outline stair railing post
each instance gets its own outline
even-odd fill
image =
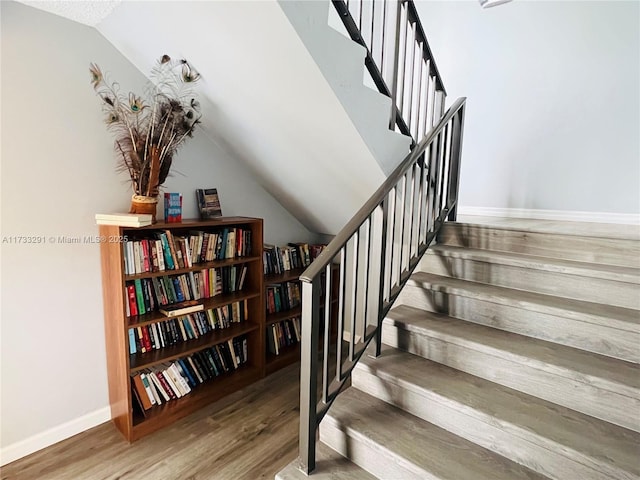
[[[393,66],[391,80],[391,108],[389,124],[389,129],[395,131],[396,129],[397,117],[396,119],[397,111],[398,74],[400,51],[400,31],[402,7],[402,0],[396,0],[397,7],[396,11],[395,34],[395,38],[393,56]]]
[[[452,133],[451,152],[448,193],[447,205],[454,203],[447,217],[448,221],[456,221],[457,217],[458,203],[458,197],[461,157],[463,134],[464,116],[466,105],[463,104],[452,120],[453,129]]]
[[[317,419],[318,357],[319,335],[319,314],[320,282],[319,277],[312,278],[312,282],[302,281],[302,299],[301,366],[300,396],[299,467],[307,475],[315,469]]]

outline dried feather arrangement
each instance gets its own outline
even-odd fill
[[[165,181],[169,173],[174,154],[187,138],[193,136],[194,129],[201,119],[200,106],[194,95],[192,86],[201,77],[186,60],[173,60],[167,55],[163,55],[152,70],[150,76],[150,81],[145,88],[146,100],[132,92],[127,95],[121,94],[119,83],[109,81],[95,63],[90,65],[91,82],[96,93],[101,99],[106,123],[115,136],[115,149],[120,157],[119,170],[129,172],[135,194],[141,196],[156,197],[159,193],[159,188]]]

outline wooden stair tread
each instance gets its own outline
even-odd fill
[[[323,428],[336,428],[352,438],[348,440],[351,451],[356,449],[355,443],[362,442],[375,452],[376,457],[384,457],[406,471],[411,472],[414,478],[448,479],[501,480],[541,480],[547,478],[520,465],[436,426],[422,420],[404,411],[354,388],[349,388],[338,397],[321,425],[321,439],[323,434]]]
[[[414,333],[437,338],[494,356],[511,360],[541,370],[634,398],[640,398],[640,365],[587,352],[573,348],[504,331],[403,305],[390,310],[385,322]]]
[[[541,233],[553,235],[562,235],[611,239],[640,240],[640,226],[636,225],[598,223],[594,222],[576,222],[561,220],[548,220],[519,218],[508,218],[468,215],[459,215],[458,221],[445,224],[454,227],[470,227],[507,230],[512,231]]]
[[[636,284],[640,284],[640,268],[609,265],[571,260],[567,260],[530,254],[478,249],[439,244],[431,247],[426,251],[427,255],[434,255],[471,260],[494,264],[506,265],[523,268],[542,270],[552,272],[625,282]]]
[[[547,313],[633,332],[640,332],[640,311],[633,309],[571,299],[545,294],[474,282],[422,272],[415,272],[407,284],[440,292],[481,299],[495,303],[513,306],[543,313]]]
[[[553,403],[526,394],[392,347],[384,346],[382,355],[376,359],[365,355],[357,368],[388,382],[417,393],[423,398],[447,405],[465,415],[474,417],[489,425],[498,427],[512,434],[550,450],[559,451],[576,461],[593,465],[603,461],[614,467],[640,476],[640,434]]]
[[[491,218],[485,219],[471,218],[456,222],[447,222],[440,231],[437,238],[437,243],[497,251],[515,252],[608,265],[632,266],[640,269],[640,225],[608,225],[578,222],[539,221],[523,219],[507,219]]]

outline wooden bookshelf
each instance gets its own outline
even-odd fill
[[[266,313],[265,320],[265,372],[267,376],[276,371],[300,360],[300,342],[279,347],[277,354],[273,352],[273,348],[269,348],[270,337],[267,331],[274,325],[297,318],[301,318],[302,312],[302,304],[295,305],[291,308],[269,313],[268,308],[268,288],[272,285],[281,285],[290,282],[296,283],[301,290],[300,277],[306,268],[294,268],[278,274],[266,274],[264,279],[265,291],[265,309]],[[338,271],[337,266],[331,270],[333,278],[330,306],[330,317],[332,337],[335,337],[335,328],[337,324],[338,306],[338,294],[337,290],[338,282]],[[324,293],[320,301],[321,312],[324,312]],[[323,348],[324,343],[322,339],[320,348]]]
[[[300,344],[295,338],[295,334],[292,322],[297,322],[301,329],[300,321],[302,309],[299,303],[289,308],[269,313],[270,294],[269,289],[280,285],[280,295],[287,295],[285,286],[289,283],[294,284],[296,289],[301,289],[299,278],[305,268],[295,268],[279,274],[270,274],[264,276],[265,296],[265,373],[268,375],[300,359]],[[277,355],[274,351],[273,342],[278,342],[278,335],[276,331],[285,336],[284,322],[287,322],[287,327],[295,343],[287,345],[279,345]]]
[[[100,225],[102,274],[109,392],[112,420],[124,437],[131,442],[163,427],[207,404],[253,383],[265,375],[265,324],[263,256],[263,219],[243,217],[221,217],[213,220],[185,220],[180,223],[159,223],[140,228]],[[242,320],[171,344],[163,341],[165,346],[142,352],[137,344],[136,353],[130,353],[130,329],[137,333],[139,327],[160,330],[160,324],[171,320],[155,309],[142,315],[126,315],[131,310],[127,286],[137,281],[150,283],[159,277],[189,276],[205,270],[237,266],[247,269],[243,289],[199,299],[205,310],[221,308],[241,301]],[[133,241],[137,239],[154,238],[156,233],[170,231],[174,237],[183,237],[198,232],[216,233],[233,228],[251,232],[251,250],[243,256],[197,263],[192,266],[162,271],[126,273],[125,244],[122,240]],[[131,375],[188,357],[228,343],[231,350],[235,347],[234,338],[238,341],[237,359],[246,354],[246,361],[227,371],[220,370],[219,376],[210,375],[206,381],[190,385],[192,391],[179,398],[163,402],[146,410],[138,405],[136,394],[132,386]]]

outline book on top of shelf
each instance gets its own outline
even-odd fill
[[[182,222],[182,194],[176,193],[164,192],[164,212],[165,222],[170,223],[178,223]]]
[[[152,224],[152,214],[123,213],[113,213],[109,214],[95,214],[96,225],[112,225],[128,227],[140,227],[147,226]]]
[[[180,316],[199,311],[204,309],[204,305],[194,300],[190,300],[174,304],[164,306],[158,310],[164,315],[168,317],[173,317]]]
[[[211,188],[207,189],[196,189],[196,195],[201,218],[204,219],[208,219],[222,216],[221,206],[217,190],[216,188]]]

